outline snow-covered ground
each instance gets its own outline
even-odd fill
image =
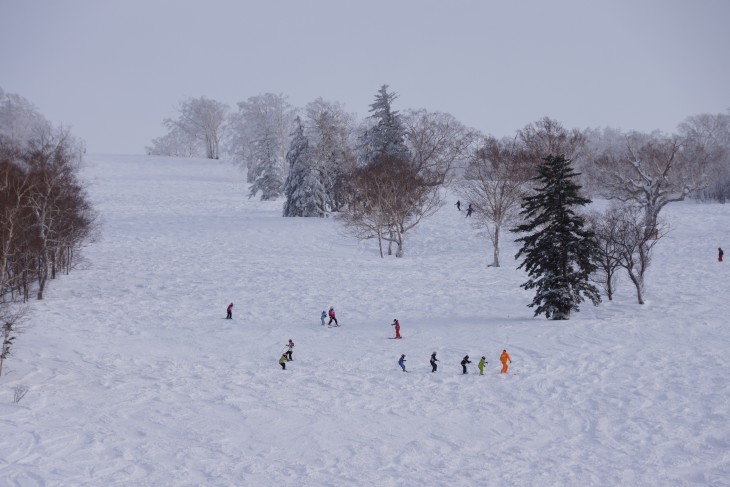
[[[92,199],[102,216],[101,239],[86,249],[84,266],[51,283],[46,300],[31,303],[29,324],[0,378],[0,484],[12,486],[439,486],[496,485],[529,486],[577,485],[644,486],[730,485],[730,345],[729,262],[717,263],[717,246],[730,247],[730,205],[679,203],[664,210],[672,231],[657,245],[647,284],[647,304],[639,306],[628,280],[622,281],[615,302],[585,307],[568,322],[532,318],[531,295],[518,287],[526,275],[514,269],[512,236],[505,238],[502,268],[488,268],[492,250],[450,202],[407,237],[405,259],[379,258],[375,242],[360,243],[341,234],[337,220],[281,218],[281,203],[249,199],[242,170],[224,162],[143,157],[92,156],[84,171]],[[460,374],[463,355],[489,360],[485,376]],[[276,362],[290,337],[296,344],[293,360],[283,372]],[[321,327],[318,315],[334,305],[342,327]],[[514,361],[509,375],[499,376],[498,355],[506,347]],[[393,318],[400,320],[404,340],[391,340]],[[432,351],[438,351],[440,371],[431,374],[428,360]],[[14,405],[13,388],[25,384],[30,392]],[[396,361],[405,352],[409,374],[402,373]],[[234,301],[234,320],[225,320],[225,307]]]

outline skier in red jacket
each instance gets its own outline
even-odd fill
[[[226,319],[232,319],[232,315],[233,303],[230,303],[227,308],[227,314]]]
[[[329,326],[331,326],[333,320],[335,322],[335,326],[339,326],[338,322],[335,316],[335,312],[333,307],[330,307],[329,310],[329,315],[330,319],[328,323]]]
[[[397,319],[394,319],[394,321],[391,326],[395,326],[395,337],[393,338],[399,339],[401,338],[400,331],[400,325]]]

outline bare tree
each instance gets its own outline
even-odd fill
[[[697,196],[704,199],[713,199],[724,202],[730,199],[730,110],[728,113],[712,114],[705,114],[689,117],[679,125],[678,130],[684,141],[685,152],[688,159],[697,160],[707,160],[707,165],[705,172],[708,177],[708,186],[700,191]]]
[[[500,238],[503,227],[514,224],[518,220],[522,199],[529,191],[528,183],[534,174],[531,161],[526,158],[525,152],[517,143],[515,139],[497,139],[489,135],[481,141],[479,148],[475,151],[467,169],[467,178],[459,183],[457,192],[467,201],[473,205],[475,226],[486,230],[493,247],[493,262],[489,266],[500,267]]]
[[[589,213],[586,217],[589,227],[594,233],[597,248],[596,261],[597,270],[591,279],[603,288],[609,300],[613,298],[616,288],[618,272],[621,267],[621,253],[623,249],[624,228],[621,223],[623,219],[623,209],[612,207],[603,214],[596,212]]]
[[[561,155],[572,161],[577,170],[582,168],[586,141],[585,135],[577,129],[567,129],[559,122],[548,117],[544,117],[539,120],[528,125],[517,132],[517,137],[527,153],[529,158],[537,164],[549,155]]]
[[[624,148],[611,147],[598,156],[591,166],[592,175],[603,195],[607,198],[637,205],[644,211],[643,224],[647,233],[653,232],[656,226],[660,211],[669,203],[683,200],[694,191],[703,188],[707,185],[707,178],[704,170],[707,164],[707,159],[696,160],[694,154],[682,151],[682,141],[676,136],[670,137],[655,133],[649,135],[633,132],[626,136]]]
[[[616,210],[615,219],[614,244],[619,257],[619,265],[626,270],[629,278],[636,288],[638,304],[644,304],[645,276],[651,262],[653,248],[666,233],[666,227],[660,221],[656,221],[651,232],[646,232],[645,218],[642,214],[642,208],[626,206]]]
[[[441,205],[441,192],[439,187],[432,186],[419,175],[409,164],[394,156],[383,155],[378,157],[366,166],[355,169],[352,175],[352,185],[354,189],[353,200],[348,211],[343,213],[342,218],[349,233],[359,238],[378,238],[381,256],[383,256],[382,241],[396,244],[396,258],[404,256],[404,242],[405,234],[414,228],[425,218],[436,212]]]
[[[441,112],[429,112],[423,108],[419,110],[407,110],[402,117],[403,124],[405,131],[405,141],[411,155],[410,163],[414,170],[422,179],[425,183],[434,186],[440,186],[448,183],[455,163],[462,160],[466,160],[473,143],[478,138],[475,131],[468,129],[450,114]]]
[[[26,310],[17,308],[13,309],[7,302],[0,305],[0,376],[2,376],[3,366],[5,361],[10,355],[16,338],[18,333],[22,332],[22,321]]]

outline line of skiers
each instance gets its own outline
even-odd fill
[[[281,357],[278,362],[281,366],[283,370],[286,370],[286,362],[293,361],[293,356],[292,358],[294,343],[291,338],[288,343],[285,345],[285,349],[289,348],[286,352],[282,353]]]
[[[505,349],[500,356],[500,360],[502,364],[502,368],[500,374],[506,374],[509,367],[507,362],[512,363],[510,355],[509,355]],[[462,374],[468,374],[467,365],[472,363],[468,354],[461,361],[460,363],[462,367]],[[440,362],[437,358],[437,353],[433,352],[430,359],[430,364],[432,367],[432,372],[436,372],[438,367],[437,362]],[[479,370],[479,375],[484,375],[484,366],[489,363],[486,360],[485,356],[482,356],[477,366]],[[405,360],[406,355],[402,354],[397,362],[404,372],[408,372],[405,365],[406,359]]]
[[[325,319],[326,319],[328,315],[330,319],[329,318],[328,326],[332,326],[332,321],[336,322],[334,326],[339,326],[338,322],[335,315],[335,311],[333,307],[330,307],[328,312],[327,312],[323,310],[321,314],[321,323],[323,327],[325,324]]]
[[[466,217],[470,217],[474,210],[473,209],[471,203],[470,204],[469,202],[468,207],[466,210]],[[456,203],[455,202],[455,207],[456,205],[458,211],[461,211],[461,203],[458,199]]]

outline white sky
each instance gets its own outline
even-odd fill
[[[276,1],[106,0],[0,0],[0,88],[27,97],[50,121],[70,125],[75,135],[85,138],[89,152],[141,153],[154,137],[163,135],[162,118],[175,116],[177,103],[186,97],[206,96],[231,105],[263,92],[286,93],[294,105],[301,106],[318,97],[343,102],[348,110],[364,117],[379,86],[387,83],[399,96],[394,108],[422,108],[449,112],[465,124],[498,136],[507,135],[546,114],[570,127],[609,126],[627,129],[672,131],[686,116],[730,109],[730,0],[611,0],[492,1],[338,0]]]

